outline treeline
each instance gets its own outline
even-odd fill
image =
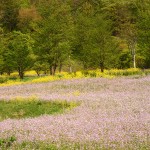
[[[23,78],[25,70],[34,69],[39,75],[41,70],[54,76],[56,70],[61,71],[65,69],[71,72],[81,69],[91,69],[100,68],[102,72],[106,69],[115,68],[123,69],[131,67],[150,68],[150,0],[129,0],[131,1],[123,0],[1,0],[0,7],[0,72],[1,74],[5,73],[10,74],[14,71],[18,71],[20,78]]]

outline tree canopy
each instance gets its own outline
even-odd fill
[[[106,69],[117,68],[127,68],[131,67],[146,68],[150,68],[150,0],[133,0],[129,1],[123,0],[68,0],[64,1],[58,0],[1,0],[0,9],[0,74],[5,73],[9,74],[14,71],[18,71],[20,78],[23,78],[25,71],[29,69],[35,69],[39,75],[40,69],[53,75],[58,71],[66,70],[71,72],[80,69],[92,69],[99,68],[102,72]]]

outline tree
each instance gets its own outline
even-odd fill
[[[90,34],[90,41],[91,47],[93,52],[91,53],[95,54],[95,55],[94,59],[96,64],[96,61],[98,65],[100,68],[102,73],[104,70],[104,68],[108,68],[110,65],[110,64],[114,63],[115,65],[116,56],[117,58],[117,52],[116,54],[117,47],[116,40],[112,37],[111,22],[110,20],[106,20],[105,17],[100,14],[97,14],[94,18],[93,24],[89,36]]]
[[[4,62],[3,58],[4,44],[3,40],[4,40],[3,34],[3,30],[4,29],[0,28],[0,74],[4,73],[3,72],[3,68]]]
[[[25,8],[20,8],[19,12],[18,21],[17,27],[21,32],[26,33],[30,32],[31,33],[35,31],[36,22],[39,20],[40,20],[40,14],[39,16],[35,6],[31,6],[33,7]]]
[[[137,29],[138,27],[138,45],[139,49],[140,57],[144,62],[143,67],[148,68],[150,67],[150,9],[149,11],[150,6],[150,2],[147,0],[142,1],[142,4],[140,3],[141,1],[139,0],[137,0],[138,14]]]
[[[105,67],[106,68],[110,67],[111,61],[115,62],[117,55],[115,52],[117,45],[116,46],[116,41],[114,37],[112,37],[112,22],[102,10],[102,8],[96,8],[98,7],[102,7],[101,5],[97,6],[93,5],[96,4],[91,2],[87,2],[84,4],[84,8],[81,13],[79,10],[77,21],[77,30],[76,35],[77,39],[76,44],[76,48],[73,53],[77,54],[77,56],[83,63],[85,69],[91,68],[92,69],[99,67],[103,73]],[[115,55],[112,54],[114,53]]]
[[[6,34],[4,32],[2,28],[0,28],[0,70],[1,74],[5,72],[9,75],[10,75],[10,74],[13,70],[13,62],[11,58],[11,54],[8,48],[8,38]]]
[[[19,1],[17,0],[1,0],[2,6],[1,15],[2,13],[0,20],[1,22],[3,27],[9,32],[13,31],[13,30],[17,29],[18,18],[20,5],[19,6]]]
[[[128,46],[129,53],[132,57],[131,61],[132,63],[131,67],[136,68],[136,64],[137,46],[137,30],[136,26],[137,18],[137,8],[135,7],[134,0],[129,2],[124,0],[120,1],[114,1],[112,0],[110,4],[107,7],[108,12],[110,17],[113,22],[113,35],[118,37],[124,41],[125,41]]]
[[[36,39],[35,54],[38,55],[38,59],[43,60],[43,62],[47,63],[49,64],[50,72],[51,75],[54,75],[57,67],[59,66],[60,70],[61,70],[64,61],[68,58],[71,51],[70,49],[71,43],[73,36],[73,22],[70,11],[70,7],[67,3],[58,1],[51,0],[53,1],[44,2],[40,5],[40,9],[39,11],[41,15],[41,20],[38,25],[40,27],[36,30],[38,31],[36,35],[35,34]]]
[[[25,70],[31,66],[32,62],[30,55],[31,54],[33,41],[31,37],[27,34],[24,34],[19,31],[15,31],[13,32],[12,33],[10,37],[9,42],[9,43],[8,47],[11,54],[11,61],[12,59],[14,63],[14,67],[18,72],[21,80],[22,78],[23,80]]]

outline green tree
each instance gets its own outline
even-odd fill
[[[53,0],[54,1],[43,1],[43,2],[40,6],[39,12],[40,12],[42,20],[38,23],[39,27],[35,36],[36,38],[35,54],[38,55],[38,59],[43,60],[43,62],[47,63],[49,64],[50,72],[51,75],[54,75],[57,67],[59,66],[60,70],[61,70],[64,61],[68,58],[71,53],[71,51],[70,47],[72,42],[73,36],[73,22],[72,17],[70,11],[70,7],[67,3]]]
[[[9,43],[7,35],[5,34],[2,28],[0,28],[0,70],[1,74],[5,72],[9,75],[10,75],[10,74],[13,70],[13,62],[11,58],[11,53],[8,48],[8,41]]]
[[[102,10],[102,5],[95,6],[92,2],[86,2],[84,5],[82,12],[79,10],[76,26],[76,44],[74,52],[77,56],[83,63],[85,69],[91,68],[95,68],[100,67],[101,71],[103,72],[105,67],[106,68],[110,68],[113,61],[114,67],[116,63],[114,63],[116,60],[117,54],[115,51],[117,50],[117,46],[116,41],[114,37],[112,37],[112,22]]]
[[[33,41],[31,37],[27,34],[24,34],[19,31],[16,31],[12,32],[12,33],[10,37],[9,42],[9,43],[8,47],[11,54],[11,58],[9,59],[13,60],[14,66],[14,67],[18,72],[21,80],[22,78],[23,80],[25,70],[30,68],[29,67],[31,66],[32,62],[30,55],[32,51]]]
[[[4,40],[3,34],[3,30],[4,29],[0,28],[0,71],[1,75],[3,72],[3,68],[4,62],[3,58],[4,44],[3,40]]]
[[[145,0],[140,3],[141,1],[139,0],[137,0],[138,14],[137,29],[138,27],[138,45],[139,49],[140,57],[143,63],[142,62],[143,67],[148,68],[150,67],[150,9],[149,11],[150,6],[150,2],[147,0]]]
[[[18,21],[17,27],[18,29],[19,30],[24,33],[28,33],[28,32],[32,33],[36,31],[36,29],[35,29],[37,21],[40,20],[40,16],[37,11],[35,6],[31,6],[33,7],[25,8],[20,8],[19,12]]]
[[[113,35],[118,37],[122,40],[125,41],[128,46],[129,53],[132,57],[131,61],[132,63],[132,67],[136,68],[136,64],[137,46],[137,30],[136,26],[137,16],[137,9],[135,5],[135,1],[127,1],[123,0],[119,1],[115,1],[111,0],[109,4],[106,9],[110,17],[113,22]],[[123,54],[124,56],[124,51]]]
[[[92,27],[89,36],[90,34],[90,43],[92,47],[92,52],[94,55],[94,63],[98,63],[97,64],[100,68],[102,73],[104,70],[104,68],[107,68],[113,64],[114,64],[115,67],[115,61],[118,53],[116,53],[117,47],[116,41],[114,37],[112,37],[111,22],[110,20],[106,20],[105,17],[100,14],[97,14],[94,19]]]
[[[3,27],[9,32],[14,30],[17,29],[18,18],[20,5],[19,6],[19,1],[17,0],[1,0],[2,5],[1,8],[2,6],[1,10],[1,14],[0,21]]]

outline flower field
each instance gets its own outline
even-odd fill
[[[18,73],[16,72],[11,73],[11,75],[9,76],[5,74],[1,75],[0,76],[0,86],[8,86],[25,84],[34,83],[45,83],[47,82],[61,80],[76,79],[96,77],[111,78],[109,79],[122,76],[137,76],[137,77],[141,76],[145,76],[149,74],[150,74],[150,69],[146,69],[144,70],[137,68],[130,68],[128,69],[123,69],[125,70],[120,69],[116,69],[106,70],[102,73],[99,69],[94,70],[90,70],[80,71],[70,73],[66,72],[56,73],[55,76],[50,75],[46,74],[41,74],[41,76],[37,76],[36,72],[34,70],[28,71],[25,74],[25,78],[22,80],[21,81],[18,77]]]
[[[17,149],[21,143],[29,143],[33,145],[27,148],[27,144],[25,145],[26,149],[37,149],[33,146],[38,143],[43,143],[51,145],[54,145],[53,149],[119,149],[148,150],[150,143],[150,75],[138,78],[130,77],[111,78],[113,79],[103,78],[87,78],[77,79],[59,80],[43,83],[32,83],[9,86],[0,86],[0,100],[4,100],[8,101],[14,99],[28,99],[35,98],[45,101],[57,101],[64,100],[70,102],[79,102],[80,105],[62,114],[52,115],[42,115],[35,118],[13,119],[7,119],[0,122],[0,139],[7,139],[11,137],[15,137],[15,142],[11,145],[10,149]]]

